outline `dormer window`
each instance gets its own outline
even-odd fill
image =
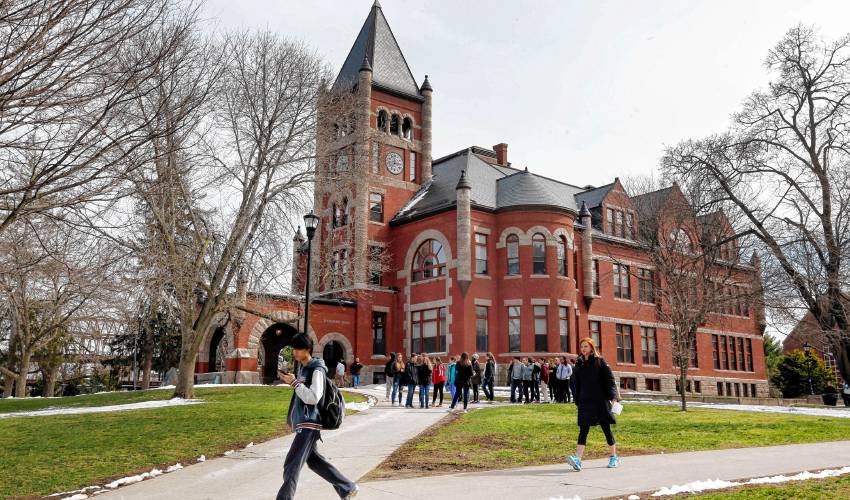
[[[402,137],[407,140],[413,140],[413,125],[412,121],[409,117],[405,117],[402,124]]]
[[[635,238],[634,215],[632,212],[614,208],[606,208],[606,218],[605,233],[609,235],[632,240]]]

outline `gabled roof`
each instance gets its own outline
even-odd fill
[[[660,209],[675,186],[675,185],[669,187],[646,193],[639,195],[632,196],[631,198],[633,205],[637,211],[640,218],[647,221],[650,217]]]
[[[373,86],[419,99],[422,99],[419,88],[383,13],[380,4],[376,1],[370,11],[341,69],[334,85],[335,89],[346,86],[350,88],[358,82],[360,68],[364,66],[364,59],[371,66]]]
[[[606,196],[614,185],[613,182],[609,184],[595,188],[590,189],[576,195],[576,201],[579,205],[583,202],[585,203],[588,209],[593,209],[599,207]]]

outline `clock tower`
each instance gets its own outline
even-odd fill
[[[392,300],[394,276],[384,270],[391,258],[389,221],[431,177],[431,102],[433,90],[426,75],[421,87],[416,81],[377,0],[369,13],[329,93],[322,97],[331,106],[323,105],[319,123],[333,122],[332,133],[320,133],[317,142],[320,159],[315,182],[314,207],[323,220],[317,242],[320,250],[314,252],[314,269],[319,269],[314,281],[318,291],[341,295],[369,293],[373,302],[382,302],[381,295],[391,295],[386,300]]]

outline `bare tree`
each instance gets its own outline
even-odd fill
[[[775,75],[767,90],[753,92],[735,116],[728,132],[697,140],[689,140],[668,149],[663,160],[664,171],[673,177],[703,186],[747,221],[764,249],[768,299],[774,313],[792,313],[798,320],[806,310],[811,312],[837,355],[842,376],[850,380],[850,318],[848,314],[848,252],[850,248],[850,141],[847,134],[850,117],[850,35],[831,42],[821,40],[813,28],[798,26],[791,29],[768,55],[765,66]]]
[[[156,68],[161,59],[173,49],[173,43],[161,44],[155,50],[127,50],[127,46],[142,47],[137,41],[149,38],[151,28],[175,10],[195,8],[165,0],[11,0],[0,4],[0,30],[5,42],[0,57],[0,115],[4,116],[0,128],[0,234],[17,220],[32,214],[48,214],[54,217],[69,215],[55,208],[84,209],[115,198],[120,184],[120,167],[132,166],[125,158],[150,139],[149,128],[120,120],[138,90]]]

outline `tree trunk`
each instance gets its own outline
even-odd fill
[[[27,396],[26,392],[28,371],[31,357],[31,352],[22,346],[22,353],[19,373],[18,374],[18,378],[16,382],[15,393],[15,397],[22,398]]]
[[[15,378],[7,376],[4,379],[5,382],[3,390],[3,397],[6,398],[12,396],[14,386]]]
[[[682,360],[680,357],[680,389],[681,411],[685,412],[687,411],[686,390],[687,371],[688,367],[689,360]]]
[[[191,354],[191,343],[184,341],[181,350],[181,355],[178,367],[178,380],[175,388],[174,397],[189,399],[193,398],[195,366],[195,356]]]
[[[143,368],[142,389],[146,390],[150,388],[153,350],[149,344],[144,353]]]
[[[53,397],[55,394],[56,379],[57,379],[59,368],[55,367],[48,370],[44,372],[45,382],[44,397]]]

